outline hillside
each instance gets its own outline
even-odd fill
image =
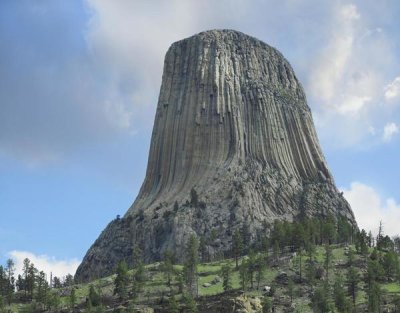
[[[266,248],[247,247],[247,254],[237,257],[238,268],[234,258],[221,259],[197,264],[193,292],[185,274],[189,263],[172,265],[167,255],[164,261],[146,265],[141,262],[137,268],[131,269],[124,274],[125,284],[125,295],[121,297],[121,292],[115,293],[117,274],[87,283],[49,290],[47,294],[50,300],[44,300],[43,304],[24,300],[24,290],[16,292],[12,306],[2,309],[14,312],[208,312],[377,312],[379,307],[381,312],[397,312],[400,308],[400,275],[398,241],[383,236],[369,247],[369,239],[362,233],[356,233],[354,243],[326,243],[309,246],[304,249],[293,246],[278,246],[272,233]],[[75,295],[73,310],[71,306],[71,293]],[[292,231],[298,226],[291,224],[288,229]],[[242,245],[242,252],[246,251],[246,245]],[[201,249],[194,254],[201,256]],[[284,232],[280,241],[287,237]],[[289,226],[282,224],[284,230]],[[39,292],[36,285],[35,295]]]

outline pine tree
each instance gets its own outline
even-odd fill
[[[197,208],[199,203],[198,195],[196,190],[194,189],[196,188],[192,188],[190,193],[191,199],[191,201],[190,202],[193,207]]]
[[[369,287],[367,292],[368,296],[368,312],[373,313],[380,312],[380,306],[381,302],[382,290],[378,282],[374,281]]]
[[[61,288],[62,286],[62,284],[60,278],[59,278],[56,276],[54,276],[52,284],[53,289],[54,288]]]
[[[254,289],[254,273],[256,272],[257,266],[257,259],[256,255],[253,250],[250,250],[246,264],[247,264],[247,271],[249,276],[250,286],[251,284],[251,289]]]
[[[247,262],[246,260],[242,260],[242,261],[239,268],[239,274],[241,286],[242,290],[244,291],[246,290],[249,279],[248,266]]]
[[[29,264],[28,273],[25,284],[26,284],[27,292],[28,290],[30,300],[34,299],[33,298],[34,291],[35,285],[36,276],[38,271],[35,267],[33,263],[31,263]]]
[[[315,291],[312,297],[312,304],[313,312],[316,313],[324,313],[331,312],[332,307],[331,306],[329,296],[329,288],[328,284],[324,284],[324,286],[322,287],[318,287]]]
[[[114,295],[118,295],[121,300],[125,300],[127,298],[128,290],[128,284],[129,280],[128,275],[128,267],[125,261],[120,261],[117,267],[115,280],[114,285]]]
[[[89,289],[88,304],[91,307],[96,307],[101,305],[101,297],[99,293],[98,293],[93,285],[90,285]]]
[[[137,246],[135,246],[133,250],[133,283],[132,287],[133,286],[132,290],[135,297],[139,296],[138,295],[141,291],[145,282],[146,278],[145,268],[142,259],[142,253],[141,249]]]
[[[179,306],[176,300],[175,296],[171,296],[168,300],[168,312],[171,313],[179,313]]]
[[[197,305],[196,301],[194,299],[190,293],[186,293],[183,298],[186,309],[185,312],[190,313],[196,313],[198,312]]]
[[[76,295],[75,288],[72,288],[71,291],[69,298],[69,306],[72,312],[73,311],[74,311],[75,306],[76,302]]]
[[[68,273],[65,277],[65,279],[63,281],[63,286],[65,287],[72,286],[74,283],[74,279],[73,275],[69,274]]]
[[[47,301],[47,297],[49,290],[49,285],[47,281],[45,273],[42,271],[40,271],[36,278],[37,282],[37,287],[36,298],[37,302],[41,303],[41,304],[45,305]]]
[[[233,246],[232,248],[235,259],[236,266],[236,270],[238,267],[238,258],[242,255],[243,247],[243,241],[241,233],[238,229],[236,229],[233,236]]]
[[[225,292],[231,289],[232,289],[231,276],[231,268],[230,264],[224,264],[221,269],[221,274],[223,281],[223,288]]]
[[[292,278],[289,278],[287,288],[287,295],[289,296],[291,304],[292,304],[294,295],[294,284]]]
[[[262,302],[262,313],[271,313],[272,311],[273,305],[271,299],[268,297],[264,297],[264,298]]]
[[[348,292],[349,296],[351,296],[353,303],[353,305],[355,308],[356,298],[358,290],[359,275],[357,270],[352,266],[350,266],[347,272],[347,282]]]
[[[196,297],[198,293],[197,273],[198,259],[198,253],[199,243],[195,235],[191,235],[188,241],[186,248],[185,255],[184,270],[184,274],[187,286],[191,295]]]
[[[264,257],[261,253],[260,255],[257,256],[256,263],[256,273],[257,289],[259,289],[261,280],[263,279],[265,275],[266,265]]]
[[[59,295],[57,291],[52,291],[50,289],[46,297],[46,302],[47,310],[51,312],[57,312],[59,307],[61,303],[61,300]]]
[[[7,265],[6,266],[5,271],[7,275],[7,279],[8,281],[6,289],[6,295],[8,304],[10,305],[13,298],[15,287],[15,276],[14,278],[15,266],[14,262],[12,259],[8,259],[7,261]]]
[[[350,305],[348,300],[346,297],[343,281],[341,277],[337,275],[334,285],[334,293],[333,291],[335,304],[338,312],[345,313],[350,313]]]
[[[30,265],[30,260],[27,258],[25,258],[23,262],[23,268],[24,284],[25,298],[27,298],[27,294],[29,290],[28,288],[29,284],[28,285],[28,280]]]
[[[324,265],[326,272],[327,280],[329,280],[329,270],[331,266],[332,260],[332,246],[331,248],[330,244],[326,244],[325,247],[325,252]]]
[[[169,288],[171,285],[172,277],[174,273],[174,267],[175,259],[173,254],[170,250],[166,250],[163,256],[163,261],[161,264],[160,268],[163,273],[166,280],[166,283]]]

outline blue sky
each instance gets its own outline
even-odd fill
[[[204,30],[216,28],[232,28],[256,37],[279,49],[291,63],[305,89],[323,149],[336,182],[351,204],[361,227],[374,230],[381,219],[388,234],[395,235],[400,217],[400,191],[398,187],[400,146],[400,4],[397,0],[329,1],[310,0],[272,1],[122,1],[91,0],[81,1],[0,1],[0,217],[0,263],[11,255],[19,264],[27,255],[40,267],[61,276],[74,270],[86,251],[109,221],[119,214],[124,214],[135,198],[144,176],[154,115],[161,78],[164,54],[171,43]]]

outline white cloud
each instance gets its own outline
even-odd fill
[[[394,82],[387,86],[388,77],[397,63],[397,58],[392,42],[384,28],[379,27],[381,22],[376,19],[360,4],[360,11],[355,4],[344,4],[339,1],[332,7],[332,14],[331,19],[325,29],[326,33],[325,45],[321,44],[322,49],[317,50],[311,58],[310,67],[306,88],[314,114],[319,122],[318,127],[318,132],[324,142],[328,142],[331,147],[340,148],[373,146],[382,142],[371,133],[370,125],[382,124],[384,120],[396,113],[392,107],[383,105],[385,98],[384,92],[394,95]]]
[[[399,229],[398,224],[400,220],[400,205],[392,198],[388,198],[384,199],[374,188],[360,182],[353,182],[349,189],[342,189],[345,197],[350,204],[355,215],[359,227],[368,231],[371,230],[375,235],[379,226],[379,222],[382,221],[385,234],[392,236],[399,234]]]
[[[32,252],[12,250],[14,251],[9,252],[9,257],[13,259],[16,265],[16,275],[22,274],[23,262],[24,259],[27,258],[32,262],[39,271],[44,271],[49,278],[51,272],[53,276],[62,277],[68,274],[74,275],[76,270],[80,263],[80,261],[76,259],[64,260],[59,260],[53,257],[45,255],[36,255]]]
[[[385,85],[384,91],[385,91],[384,95],[386,99],[387,100],[391,100],[397,98],[400,94],[400,76],[398,76],[390,83],[386,86]]]
[[[399,128],[398,127],[395,123],[391,122],[392,123],[387,123],[384,127],[383,135],[383,139],[385,142],[389,142],[393,137],[393,136],[399,132]]]
[[[315,67],[311,74],[311,87],[317,98],[323,101],[331,101],[337,93],[338,86],[345,73],[348,63],[352,55],[355,33],[355,25],[360,18],[360,16],[355,5],[345,5],[336,8],[335,17],[335,23],[338,28],[333,28],[330,39],[326,47],[320,56]]]
[[[367,102],[371,101],[371,97],[363,96],[356,96],[350,95],[337,106],[337,109],[339,113],[344,114],[355,114],[363,108]]]

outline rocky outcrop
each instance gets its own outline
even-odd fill
[[[173,44],[166,54],[162,82],[152,136],[146,178],[135,201],[122,219],[111,222],[89,250],[76,274],[77,280],[86,280],[109,274],[119,260],[124,259],[131,263],[132,245],[140,245],[146,262],[158,260],[164,251],[168,249],[175,251],[179,259],[182,255],[182,248],[190,234],[209,237],[213,231],[215,240],[207,242],[210,254],[229,251],[231,244],[231,235],[236,228],[246,225],[249,231],[249,240],[255,240],[260,231],[277,219],[291,220],[300,214],[312,216],[332,214],[345,216],[350,222],[355,223],[353,214],[348,204],[336,188],[319,145],[310,110],[302,87],[289,63],[280,52],[259,40],[239,32],[228,30],[214,30],[201,33]]]

